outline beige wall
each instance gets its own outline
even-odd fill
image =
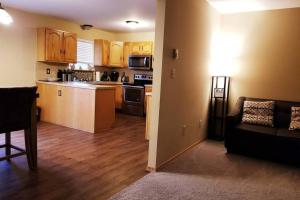
[[[149,169],[155,169],[157,166],[156,162],[157,158],[157,153],[158,131],[159,117],[160,105],[161,85],[163,60],[164,38],[165,14],[166,0],[157,0],[156,22],[155,35],[155,43],[154,56],[155,58],[153,64],[154,64],[153,75],[152,99],[152,109],[150,119],[151,124],[150,127],[150,134],[151,136],[149,141],[148,164]]]
[[[128,42],[135,41],[154,41],[155,36],[155,32],[142,32],[140,33],[119,33],[115,34],[116,40],[123,41],[130,41]]]
[[[174,155],[206,137],[206,124],[208,113],[208,107],[210,79],[209,73],[210,43],[212,35],[218,26],[219,18],[219,14],[209,6],[205,0],[191,0],[187,1],[177,0],[166,0],[163,49],[162,67],[161,76],[161,90],[155,87],[154,96],[153,100],[156,102],[159,95],[155,93],[160,92],[160,106],[154,110],[154,117],[158,117],[158,124],[152,124],[153,126],[158,126],[157,131],[157,155],[155,165],[149,167],[157,167]],[[173,60],[171,56],[173,48],[179,48],[179,60]],[[174,80],[170,78],[172,68],[176,68],[176,76]],[[200,118],[204,123],[199,127]],[[182,127],[186,125],[185,134]],[[154,72],[155,77],[160,75],[154,71]],[[156,27],[157,34],[160,28]],[[159,49],[157,47],[155,55]],[[157,129],[155,127],[151,130]]]
[[[237,71],[232,78],[230,99],[232,103],[236,101],[239,96],[245,96],[286,100],[300,101],[300,92],[299,94],[300,83],[299,79],[300,75],[300,7],[293,9],[288,9],[268,11],[239,14],[225,15],[222,18],[222,32],[226,33],[230,33],[234,35],[238,38],[242,39],[242,43],[239,54],[236,58],[237,67]]]
[[[51,76],[56,76],[56,72],[58,68],[57,65],[50,66],[45,64],[36,62],[36,27],[50,27],[76,33],[78,34],[78,38],[90,40],[98,39],[119,40],[136,40],[134,39],[141,40],[154,38],[154,33],[141,33],[119,34],[103,31],[98,29],[94,29],[87,31],[83,31],[78,24],[68,21],[52,17],[34,14],[13,9],[8,9],[8,12],[12,15],[14,22],[8,26],[0,25],[0,86],[15,86],[34,85],[36,80],[44,76],[45,76],[46,68],[51,68]]]

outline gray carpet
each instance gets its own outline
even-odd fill
[[[207,141],[165,166],[162,172],[151,173],[111,198],[111,200],[211,200],[269,200],[300,200],[300,170],[293,167],[246,157],[237,155],[229,155],[225,153],[222,143]]]

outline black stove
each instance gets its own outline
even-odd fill
[[[122,111],[125,113],[133,115],[143,116],[144,114],[144,105],[145,91],[144,86],[147,84],[152,84],[152,79],[153,79],[152,75],[140,74],[135,74],[134,77],[134,82],[132,83],[123,83],[123,102]]]
[[[143,86],[147,84],[152,84],[152,82],[153,76],[151,75],[145,75],[139,74],[135,74],[134,77],[134,82],[132,83],[123,83],[123,85],[136,86]]]

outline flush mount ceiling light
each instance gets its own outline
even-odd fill
[[[126,21],[125,21],[128,26],[133,29],[136,29],[138,27],[139,23],[138,21],[132,20],[128,20]]]
[[[88,24],[87,24],[80,25],[81,29],[84,30],[89,30],[93,28],[93,25]]]
[[[11,24],[13,21],[12,17],[11,17],[7,11],[2,7],[1,2],[0,4],[0,23],[7,25]]]

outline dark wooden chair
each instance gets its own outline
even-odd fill
[[[10,160],[12,158],[23,155],[27,155],[27,159],[29,168],[33,170],[37,169],[37,137],[36,114],[36,109],[37,87],[25,87],[23,88],[0,88],[0,133],[5,133],[5,144],[1,145],[0,144],[0,148],[5,148],[6,156],[0,158],[0,161],[6,160]],[[11,144],[11,132],[20,130],[24,130],[25,146],[25,150]],[[18,153],[12,154],[11,149],[14,149],[18,151]]]

